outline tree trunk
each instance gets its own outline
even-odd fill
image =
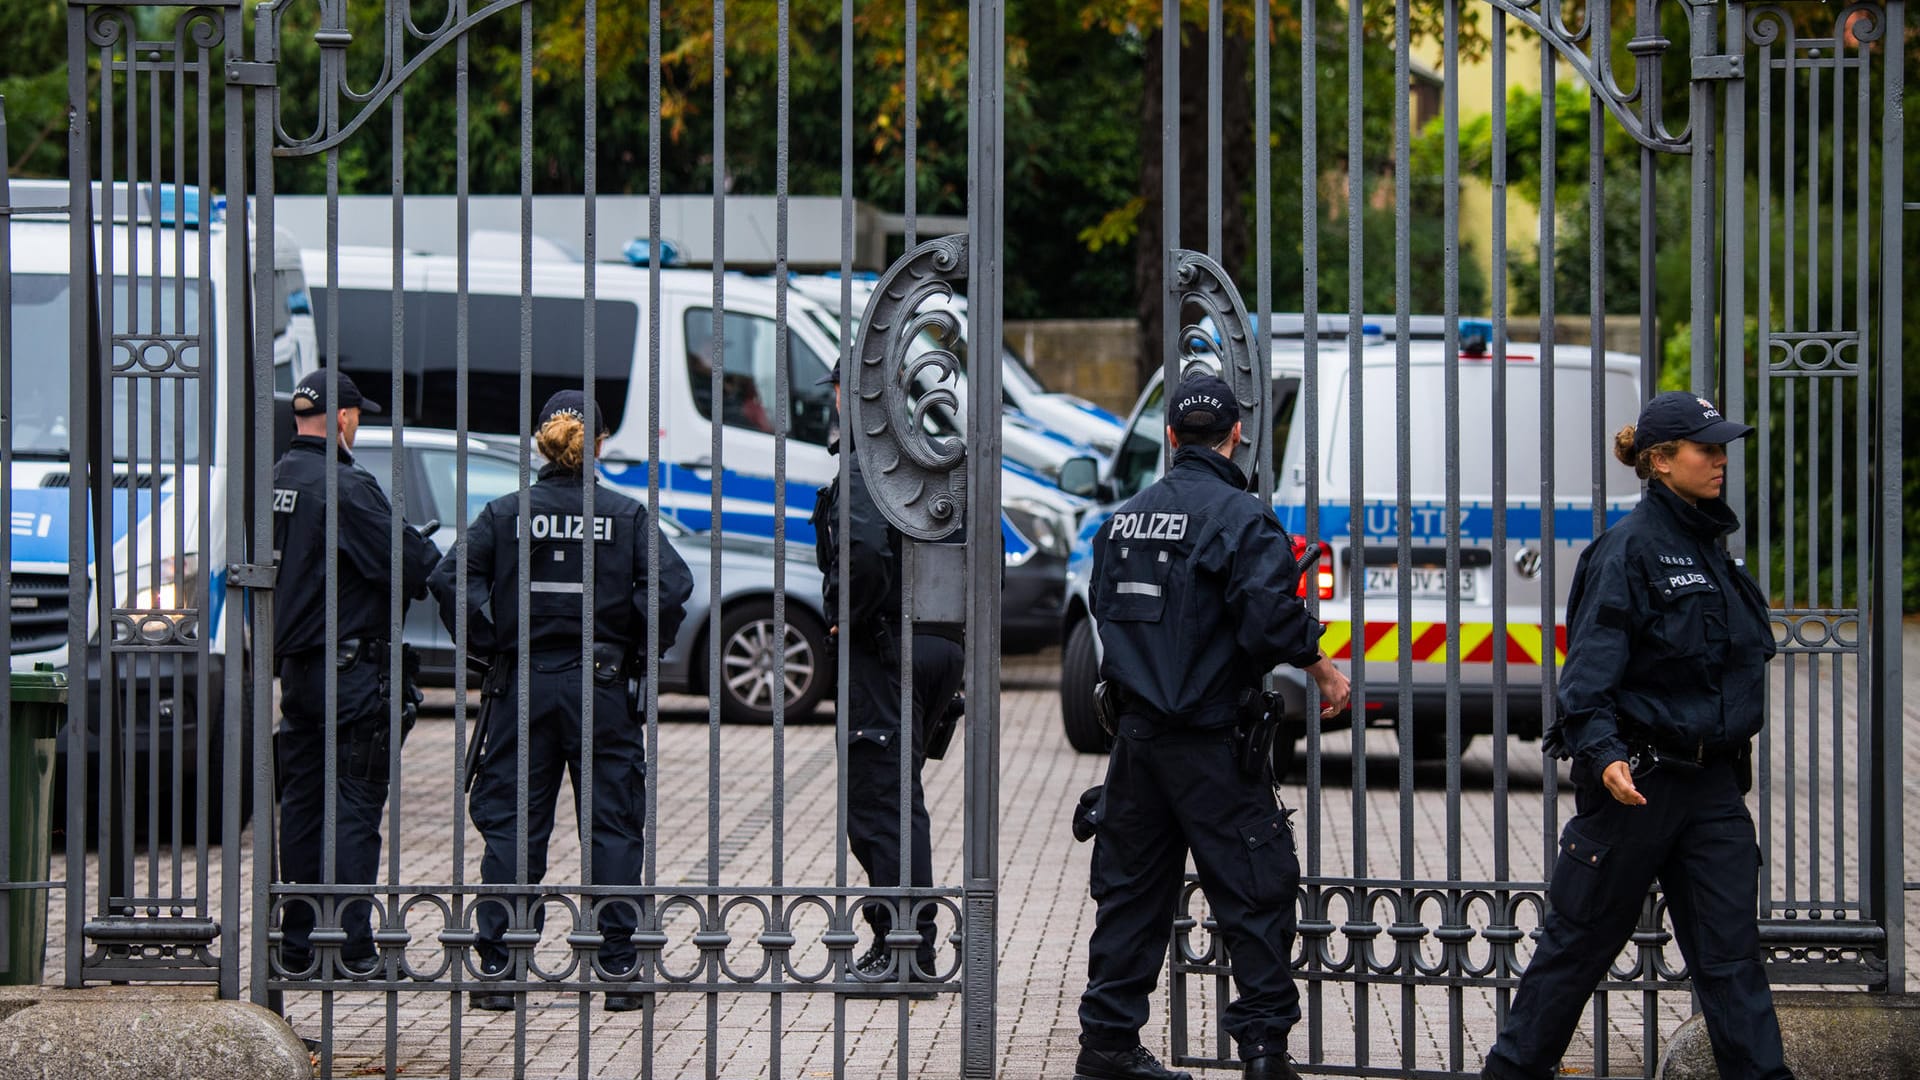
[[[1162,305],[1168,251],[1175,246],[1204,251],[1207,246],[1207,82],[1208,46],[1204,29],[1189,27],[1180,50],[1180,204],[1178,244],[1168,243],[1162,229],[1162,37],[1157,31],[1147,43],[1143,92],[1140,189],[1144,204],[1137,234],[1136,274],[1139,333],[1136,367],[1141,386],[1164,364]],[[1222,45],[1222,251],[1211,253],[1236,280],[1244,273],[1250,243],[1247,202],[1251,187],[1253,161],[1250,68],[1251,46],[1243,35],[1227,35]]]

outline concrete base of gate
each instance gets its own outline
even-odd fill
[[[123,987],[68,991],[41,987],[13,988],[0,995],[0,1080],[51,1080],[83,1076],[90,1080],[155,1080],[160,1077],[207,1080],[309,1080],[312,1074],[311,1058],[300,1040],[277,1014],[248,1003],[216,1000],[200,995],[155,995],[153,987]]]
[[[1920,1080],[1920,995],[1890,995],[1855,992],[1776,992],[1774,999],[1781,1026],[1786,1062],[1798,1080]],[[1703,1016],[1697,1014],[1683,1024],[1670,1041],[1658,1073],[1662,1080],[1718,1080]]]

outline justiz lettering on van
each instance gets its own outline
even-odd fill
[[[531,516],[530,536],[535,540],[562,540],[579,541],[584,539],[584,521],[581,515],[537,514]],[[613,518],[597,516],[594,520],[594,540],[604,543],[613,541]]]
[[[1188,515],[1184,513],[1151,512],[1115,513],[1109,537],[1144,540],[1153,539],[1179,541],[1183,539],[1188,527]]]

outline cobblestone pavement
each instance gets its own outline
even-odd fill
[[[909,1004],[838,1000],[827,994],[665,994],[649,1022],[639,1014],[581,1013],[579,995],[529,993],[522,1039],[514,1015],[456,1012],[460,1000],[437,991],[289,992],[285,1012],[302,1035],[331,1034],[333,1076],[381,1074],[391,1053],[397,1075],[512,1076],[519,1061],[528,1076],[951,1077],[959,1075],[960,1009],[955,995]],[[998,1013],[1001,1076],[1070,1078],[1092,906],[1085,893],[1090,846],[1072,842],[1065,820],[1080,791],[1100,781],[1104,758],[1073,753],[1059,731],[1056,653],[1007,661],[1003,689],[1001,881]],[[1538,880],[1549,829],[1536,744],[1513,741],[1503,845],[1496,830],[1493,750],[1483,737],[1462,757],[1459,813],[1449,817],[1443,764],[1416,766],[1411,797],[1402,799],[1396,740],[1387,732],[1366,740],[1364,828],[1356,830],[1351,736],[1334,732],[1324,740],[1318,800],[1299,782],[1286,788],[1307,872],[1335,878],[1355,874],[1361,844],[1368,876],[1494,880],[1504,858],[1508,878]],[[700,698],[664,701],[658,753],[658,880],[752,885],[772,879],[775,827],[783,833],[782,877],[794,885],[832,885],[837,873],[835,756],[830,722],[785,730],[785,804],[772,802],[773,740],[768,729],[729,726],[718,732],[720,787],[708,789],[713,737]],[[1332,982],[1306,990],[1308,1015],[1290,1046],[1300,1062],[1353,1063],[1362,1052],[1376,1066],[1474,1070],[1492,1038],[1494,1002],[1490,991],[1375,987],[1358,996],[1350,985]],[[479,843],[453,787],[454,719],[446,694],[407,744],[398,845],[386,853],[402,884],[477,879]],[[1850,869],[1858,849],[1857,820],[1843,826],[1846,843],[1812,851],[1804,836],[1815,821],[1849,820],[1859,757],[1850,734],[1801,728],[1791,740],[1776,723],[1775,775],[1804,774],[1815,748],[1848,761],[1848,774],[1826,788],[1775,783],[1768,823],[1777,836],[1798,829],[1800,863],[1785,874],[1799,895],[1848,900],[1832,869]],[[1589,1074],[1596,1064],[1593,1031],[1603,1030],[1606,1074],[1639,1074],[1648,1030],[1663,1038],[1691,1011],[1685,993],[1620,994],[1589,1019],[1567,1060],[1570,1069]],[[937,882],[960,881],[963,770],[957,743],[954,755],[927,768]],[[1920,875],[1920,625],[1909,621],[1905,632],[1907,874]],[[1829,671],[1809,680],[1805,664],[1775,674],[1781,701],[1823,689],[1814,714],[1853,716],[1852,692],[1834,696]],[[578,880],[579,850],[570,800],[562,798],[547,881]],[[1215,986],[1203,978],[1192,980],[1187,1014],[1195,1053],[1208,1051]],[[421,909],[408,918],[413,963],[434,964],[439,916]],[[51,907],[49,981],[60,980],[66,914],[57,891]],[[1163,988],[1143,1040],[1165,1057],[1170,1039]],[[566,955],[563,917],[550,917],[540,955],[557,961]],[[796,954],[816,957],[822,920],[801,917]],[[1920,933],[1908,933],[1908,966],[1920,965]],[[151,869],[170,877],[173,866],[164,851]],[[144,850],[134,872],[143,882],[150,869]],[[755,926],[734,926],[736,941],[750,940]],[[1908,901],[1908,924],[1920,915],[1920,902]],[[217,853],[208,886],[218,897]]]

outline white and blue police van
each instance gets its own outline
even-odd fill
[[[714,281],[710,270],[659,269],[658,399],[651,403],[650,270],[642,264],[607,263],[594,266],[595,398],[612,432],[602,452],[602,478],[644,500],[650,472],[649,412],[657,409],[661,511],[695,532],[714,528],[713,491],[722,492],[718,526],[729,535],[772,538],[776,516],[775,417],[778,368],[775,284],[766,278],[724,275],[720,401],[712,394]],[[408,425],[456,430],[458,263],[453,256],[411,252],[401,260],[402,310],[394,308],[394,255],[388,248],[341,247],[331,261],[322,249],[303,252],[312,305],[330,355],[317,358],[349,375],[376,401],[392,396],[395,322],[402,326],[403,418]],[[1078,514],[1089,504],[1009,465],[1002,475],[1003,642],[1011,648],[1037,648],[1055,641],[1064,594],[1066,561]],[[836,318],[795,290],[788,293],[785,537],[795,545],[811,545],[814,492],[838,475],[838,460],[826,449],[837,420],[831,386],[818,384],[837,361]],[[520,386],[523,266],[519,260],[469,259],[466,276],[468,429],[478,435],[517,437],[523,424]],[[537,403],[556,390],[579,386],[583,375],[586,266],[575,261],[537,258],[525,267],[531,295],[532,400]],[[338,338],[330,343],[326,333],[337,319]]]
[[[1397,343],[1389,332],[1394,316],[1368,316],[1362,327],[1359,365],[1352,365],[1345,317],[1324,316],[1318,329],[1318,521],[1309,537],[1304,377],[1305,334],[1300,316],[1276,318],[1271,341],[1275,514],[1295,540],[1304,571],[1296,592],[1318,598],[1325,652],[1350,673],[1355,655],[1365,658],[1364,723],[1391,727],[1399,720],[1401,657],[1410,657],[1414,757],[1435,758],[1445,754],[1449,597],[1459,600],[1461,743],[1493,731],[1495,650],[1505,656],[1508,731],[1529,739],[1540,736],[1543,658],[1564,662],[1564,605],[1578,555],[1595,536],[1595,455],[1610,448],[1610,434],[1636,418],[1641,400],[1641,360],[1610,350],[1600,357],[1601,427],[1593,429],[1594,367],[1590,346],[1509,343],[1505,349],[1506,415],[1494,412],[1491,324],[1462,319],[1458,360],[1458,577],[1447,575],[1445,320],[1435,315],[1409,319],[1407,412],[1409,573],[1402,580]],[[1067,603],[1063,612],[1062,721],[1073,746],[1097,752],[1105,739],[1091,706],[1100,646],[1088,604],[1093,537],[1118,505],[1158,478],[1165,469],[1163,375],[1157,371],[1136,402],[1121,449],[1104,471],[1078,466],[1069,487],[1087,490],[1100,504],[1082,522],[1070,560]],[[1550,509],[1554,595],[1543,607],[1544,541],[1542,383],[1549,362],[1553,371],[1553,505]],[[1603,464],[1599,513],[1610,526],[1639,501],[1641,488],[1630,471]],[[1505,424],[1505,545],[1496,549],[1492,431]],[[1307,681],[1285,666],[1275,672],[1291,718],[1304,718]],[[1495,639],[1494,581],[1505,582],[1505,637]],[[1363,502],[1353,505],[1351,446],[1361,446]],[[1357,383],[1363,405],[1359,438],[1353,436],[1351,403]],[[1357,557],[1361,590],[1358,619],[1351,588]],[[1354,551],[1351,525],[1360,515],[1362,544]],[[1412,621],[1401,621],[1401,595],[1409,597]]]
[[[98,783],[102,696],[100,589],[111,589],[110,607],[138,615],[138,633],[194,619],[175,635],[180,643],[208,645],[205,671],[197,647],[123,662],[111,707],[132,736],[134,807],[151,794],[170,805],[169,791],[150,792],[149,776],[173,783],[172,747],[182,747],[179,795],[190,808],[204,790],[211,822],[219,821],[221,786],[197,776],[201,724],[207,725],[208,768],[217,779],[222,765],[225,671],[240,661],[247,628],[224,603],[229,559],[227,470],[245,439],[229,423],[231,401],[250,392],[251,359],[225,335],[228,289],[249,287],[244,269],[227,265],[228,223],[225,199],[182,184],[94,186],[93,281],[104,334],[138,334],[185,342],[180,362],[211,373],[211,408],[205,407],[195,379],[115,377],[111,399],[97,403],[113,431],[104,455],[113,477],[98,519],[106,522],[111,582],[96,572],[101,537],[86,537],[88,589],[85,656],[75,656],[69,640],[71,487],[85,482],[86,449],[72,445],[78,407],[71,399],[72,251],[67,181],[14,181],[10,186],[11,319],[10,510],[10,670],[21,671],[43,662],[87,682],[90,784]],[[276,378],[291,386],[291,372],[318,349],[297,249],[289,235],[276,236],[273,342]],[[204,324],[210,324],[213,356],[189,356]],[[160,366],[151,351],[127,363]]]

